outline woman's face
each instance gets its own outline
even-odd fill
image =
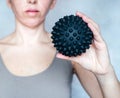
[[[29,27],[33,27],[32,28],[39,26],[45,19],[47,12],[48,14],[49,9],[52,9],[54,6],[56,2],[56,0],[8,0],[8,5],[10,6],[14,13],[16,18],[16,20]]]

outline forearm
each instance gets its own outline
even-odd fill
[[[120,87],[119,82],[112,67],[110,65],[108,72],[106,74],[100,75],[96,75],[97,78],[102,89],[104,96],[104,98],[120,98]]]
[[[88,72],[86,74],[85,72],[83,76],[78,75],[80,76],[78,76],[81,83],[83,87],[90,97],[91,98],[103,98],[102,93],[96,78],[92,73]]]
[[[75,72],[77,76],[83,87],[90,97],[91,98],[103,98],[102,94],[101,89],[97,80],[96,76],[91,72],[85,69],[78,64],[77,63],[75,64],[74,65]]]

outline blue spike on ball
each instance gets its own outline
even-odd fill
[[[86,52],[87,51],[85,50],[90,48],[90,44],[92,44],[93,37],[93,33],[92,32],[88,26],[87,23],[86,23],[82,20],[83,19],[77,16],[71,15],[69,16],[65,16],[55,23],[55,26],[51,29],[53,29],[51,38],[52,38],[54,45],[58,51],[59,52],[66,56],[72,57],[73,56],[81,55],[81,54]]]

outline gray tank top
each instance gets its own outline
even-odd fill
[[[71,84],[73,75],[72,70],[72,66],[70,62],[66,60],[58,59],[60,58],[55,57],[51,65],[46,70],[41,73],[31,76],[21,77],[23,76],[16,76],[10,73],[7,68],[6,68],[2,59],[1,54],[0,56],[0,98],[71,98]]]

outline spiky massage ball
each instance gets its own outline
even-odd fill
[[[89,27],[88,27],[87,23],[86,23],[82,20],[83,19],[77,16],[71,15],[69,16],[65,16],[55,23],[55,25],[52,29],[54,30],[51,32],[52,36],[51,37],[53,41],[52,41],[54,45],[58,51],[58,52],[63,54],[63,55],[71,57],[74,56],[81,55],[81,54],[86,52],[86,49],[89,49],[90,45],[91,43],[92,45],[93,34]]]

